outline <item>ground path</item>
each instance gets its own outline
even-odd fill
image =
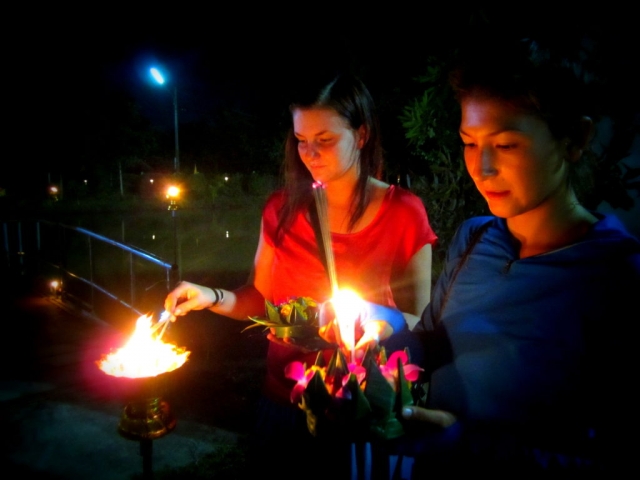
[[[123,479],[139,477],[143,470],[138,442],[123,438],[116,432],[124,404],[108,378],[95,365],[95,361],[124,338],[122,333],[48,294],[43,278],[14,276],[2,278],[3,329],[2,368],[0,376],[0,404],[3,428],[1,461],[5,467],[31,474],[38,478],[61,479]],[[187,364],[174,372],[165,396],[177,421],[176,429],[153,442],[152,455],[153,471],[194,463],[222,445],[234,445],[250,430],[252,409],[263,377],[265,340],[258,335],[240,332],[243,325],[226,319],[217,319],[207,312],[198,312],[173,325],[166,335],[174,343],[185,346],[191,353]]]

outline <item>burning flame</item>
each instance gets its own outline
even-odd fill
[[[340,334],[341,343],[349,355],[349,361],[355,362],[356,328],[356,324],[362,308],[362,301],[358,294],[350,290],[344,289],[337,290],[332,299]]]
[[[185,363],[190,353],[183,348],[179,348],[174,345],[166,343],[153,336],[152,321],[151,316],[142,316],[137,319],[135,331],[125,346],[103,357],[103,359],[97,362],[99,368],[104,372],[112,376],[136,378],[141,377],[151,377],[177,369]]]

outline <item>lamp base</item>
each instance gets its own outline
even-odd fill
[[[133,402],[126,405],[119,423],[118,430],[123,437],[133,440],[152,439],[160,438],[173,430],[176,425],[176,420],[170,410],[169,404],[164,400],[160,398],[151,398],[143,401]]]

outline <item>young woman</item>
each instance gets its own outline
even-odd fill
[[[277,305],[293,297],[308,296],[321,303],[332,297],[331,286],[312,220],[315,213],[313,182],[321,182],[325,188],[329,226],[339,287],[355,290],[364,300],[401,310],[409,325],[413,326],[429,301],[431,284],[431,248],[437,238],[429,225],[424,205],[418,197],[405,190],[380,180],[383,160],[378,122],[371,96],[361,81],[351,75],[341,75],[302,91],[291,107],[292,127],[287,140],[285,156],[285,188],[271,195],[264,208],[259,242],[252,271],[247,284],[233,291],[215,289],[183,282],[167,297],[164,308],[178,317],[192,310],[205,309],[240,320],[264,315],[266,300]],[[315,361],[316,352],[308,353],[273,340],[269,345],[264,398],[258,420],[258,430],[263,440],[258,448],[270,455],[302,456],[309,438],[304,412],[291,403],[290,395],[294,382],[284,376],[284,367],[294,360],[306,361],[309,366]],[[383,339],[393,332],[387,323],[372,322],[380,328],[367,334]],[[305,453],[313,458],[319,451]]]
[[[415,330],[424,348],[420,361],[429,373],[428,408],[410,407],[403,412],[411,427],[429,430],[410,446],[416,456],[415,479],[437,470],[518,474],[560,469],[593,472],[623,471],[630,449],[627,442],[628,413],[633,411],[631,384],[632,324],[637,317],[636,298],[640,288],[640,242],[629,234],[616,218],[588,210],[577,200],[575,175],[594,131],[581,85],[571,69],[531,60],[518,50],[509,51],[503,43],[499,61],[483,56],[479,62],[468,62],[454,72],[452,83],[461,107],[460,133],[467,169],[494,216],[470,219],[461,225],[449,249],[446,266],[435,287],[432,300]],[[419,345],[411,346],[417,360]]]

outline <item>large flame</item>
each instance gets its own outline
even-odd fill
[[[355,335],[356,325],[362,309],[362,301],[358,294],[350,290],[344,289],[340,289],[334,293],[332,300],[340,334],[340,344],[345,349],[349,356],[348,360],[355,363],[355,353],[356,337]]]
[[[188,358],[190,352],[171,344],[166,343],[154,336],[151,316],[140,316],[137,321],[135,330],[129,341],[121,348],[103,357],[103,359],[97,362],[99,368],[104,372],[112,376],[136,378],[141,377],[151,377],[174,370],[182,366]]]

